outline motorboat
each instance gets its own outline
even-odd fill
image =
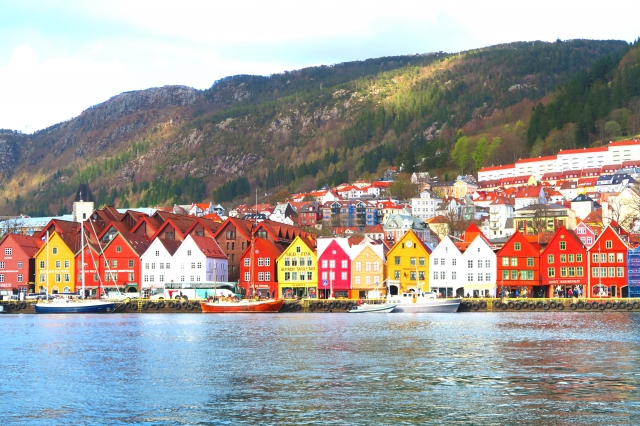
[[[439,298],[435,292],[422,292],[411,291],[396,295],[387,295],[387,304],[397,304],[392,313],[456,313],[463,298]]]
[[[200,302],[201,308],[203,313],[275,313],[279,312],[283,305],[285,299],[272,299],[252,301],[253,300],[236,300],[236,298],[219,298],[224,300],[211,301],[205,302]]]
[[[385,304],[379,304],[361,303],[363,304],[353,306],[348,312],[351,313],[371,313],[375,312],[382,313],[390,313],[396,308],[397,304],[383,303]]]

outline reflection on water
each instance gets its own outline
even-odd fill
[[[222,424],[422,424],[445,423],[468,424],[580,424],[596,422],[607,424],[637,424],[640,417],[639,369],[640,360],[639,313],[530,313],[484,314],[310,314],[244,315],[160,314],[80,315],[66,316],[0,315],[0,330],[3,336],[3,373],[0,377],[0,391],[3,397],[0,424]]]

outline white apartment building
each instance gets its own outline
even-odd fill
[[[442,201],[442,198],[430,191],[426,190],[419,193],[419,198],[411,198],[412,215],[417,218],[423,220],[435,217],[437,208]]]
[[[550,172],[556,172],[557,156],[548,156],[546,157],[541,157],[529,159],[521,159],[515,163],[515,176],[534,176],[539,182],[544,174]]]

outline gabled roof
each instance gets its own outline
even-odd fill
[[[172,257],[181,245],[183,241],[168,239],[156,238],[156,240],[160,242],[165,248]]]
[[[226,259],[228,258],[216,241],[215,239],[206,237],[196,236],[190,236],[196,245],[207,258]]]
[[[20,247],[23,252],[29,257],[34,257],[34,256],[44,244],[44,242],[41,238],[33,236],[29,236],[17,234],[6,234],[0,241],[0,245],[8,239],[12,240],[15,245]]]
[[[71,221],[67,221],[56,219],[52,219],[42,230],[38,235],[39,239],[46,235],[48,230],[50,234],[55,230],[59,235],[68,234],[73,234],[77,233],[80,228],[80,223]]]
[[[241,235],[247,240],[251,240],[253,222],[235,218],[229,216],[218,229],[213,237],[217,239],[219,235],[223,232],[226,227],[232,224]]]

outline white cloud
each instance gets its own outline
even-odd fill
[[[28,43],[15,48],[12,56],[6,65],[0,67],[0,92],[2,100],[0,104],[0,128],[8,128],[25,131],[29,125],[29,132],[46,127],[52,124],[72,118],[91,105],[105,100],[131,86],[132,79],[127,73],[127,68],[124,63],[114,62],[107,63],[73,58],[56,57],[40,61],[36,52]]]

